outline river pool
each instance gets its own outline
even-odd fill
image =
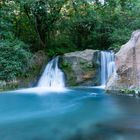
[[[55,92],[53,91],[43,90],[43,91],[39,88],[33,88],[35,89],[26,90],[12,91],[5,93],[0,94],[0,140],[140,140],[140,99],[138,98],[131,97],[113,96],[105,94],[104,90],[100,88],[73,88],[62,91]]]

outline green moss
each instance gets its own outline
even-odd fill
[[[86,63],[84,60],[80,60],[80,65],[85,65]]]
[[[59,66],[64,73],[65,73],[67,83],[66,81],[66,85],[71,86],[77,86],[75,74],[73,72],[71,65],[66,61],[62,58],[60,60],[60,65]]]
[[[95,69],[91,66],[93,65],[87,64],[83,65],[81,67],[83,70],[88,72],[89,71],[94,71]]]
[[[135,94],[135,90],[133,89],[121,89],[120,92],[124,94]]]
[[[93,77],[95,74],[95,70],[92,65],[93,64],[86,62],[88,61],[82,60],[79,61],[81,62],[78,62],[79,72],[83,74],[80,75],[84,77],[81,78],[81,81],[77,81],[77,75],[75,74],[75,70],[73,70],[72,65],[68,60],[64,58],[65,59],[61,58],[60,62],[60,66],[59,66],[65,74],[66,78],[66,85],[69,86],[76,86],[84,84],[87,82],[89,82],[93,81]]]

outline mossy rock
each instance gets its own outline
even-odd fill
[[[64,58],[63,60],[63,56],[62,58],[61,56],[59,66],[62,71],[64,72],[66,80],[66,85],[69,86],[77,86],[78,85],[76,81],[76,77],[72,68],[70,64],[71,63],[68,63]]]
[[[98,85],[99,81],[99,80],[96,74],[97,74],[97,65],[95,64],[93,64],[93,60],[91,59],[92,60],[87,60],[86,58],[84,59],[83,57],[75,56],[65,56],[65,55],[61,57],[59,62],[59,66],[64,73],[65,73],[66,81],[66,86],[85,86]]]

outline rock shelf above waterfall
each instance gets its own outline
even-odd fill
[[[98,69],[100,68],[98,60],[99,51],[98,50],[94,50],[89,49],[82,51],[78,51],[65,54],[61,57],[60,66],[62,70],[65,73],[66,77],[66,85],[69,86],[79,86],[95,85],[99,85],[100,81],[100,77],[98,77],[99,74],[97,73],[101,70]]]
[[[67,87],[76,86],[105,86],[106,82],[113,72],[114,70],[114,53],[110,51],[102,51],[98,50],[86,49],[87,50],[73,52],[64,54],[63,56],[56,57],[49,61],[44,69],[42,73],[38,78],[38,82],[37,87],[45,88],[49,88],[58,90],[58,89]]]
[[[114,70],[114,54],[113,52],[101,51],[97,50],[85,49],[87,50],[68,53],[61,57],[60,66],[62,70],[65,73],[66,77],[66,85],[69,86],[78,86],[94,86],[105,85],[105,84],[107,80]]]

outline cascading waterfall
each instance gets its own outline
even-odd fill
[[[113,72],[114,72],[115,68],[115,56],[113,52],[101,51],[101,85],[105,85],[106,82]]]
[[[37,87],[54,88],[52,89],[64,88],[65,86],[65,82],[64,73],[59,69],[58,65],[59,57],[56,57],[50,61],[47,65],[38,83]],[[115,57],[113,52],[101,51],[101,85],[104,86],[106,82],[113,72],[114,72],[115,68],[115,63],[114,59]]]
[[[58,64],[59,57],[58,56],[56,57],[49,62],[46,67],[38,83],[37,87],[45,87],[52,88],[56,89],[65,87],[65,81],[63,72],[59,69]]]

